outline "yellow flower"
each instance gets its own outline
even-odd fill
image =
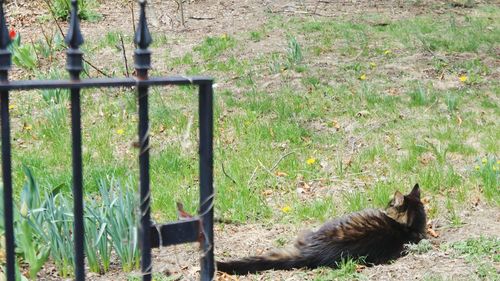
[[[9,105],[8,109],[11,110],[15,108],[15,106],[13,105]]]
[[[475,168],[476,170],[480,170],[480,166],[478,165],[476,165]]]
[[[390,50],[385,50],[384,53],[386,55],[390,54],[391,53],[393,52]]]
[[[288,205],[285,205],[285,206],[281,208],[281,211],[285,213],[286,213],[290,212],[292,208]]]
[[[378,65],[374,62],[370,62],[369,64],[371,68],[374,68]]]
[[[482,161],[483,164],[487,163],[487,158],[483,158]]]
[[[28,213],[28,207],[26,203],[26,202],[23,201],[20,208],[20,213],[22,217],[27,217]]]
[[[124,130],[122,129],[117,129],[116,132],[118,135],[123,135],[124,134]]]
[[[495,171],[497,171],[498,168],[495,166],[493,166],[492,170]]]
[[[464,83],[467,82],[468,78],[466,75],[463,75],[459,76],[459,78],[460,82]]]
[[[315,163],[316,161],[316,159],[314,158],[310,158],[306,160],[306,163],[309,165],[311,165]]]
[[[358,78],[361,80],[366,80],[366,76],[367,75],[363,74]]]

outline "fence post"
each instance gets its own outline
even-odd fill
[[[3,197],[5,234],[6,256],[6,276],[8,281],[15,281],[15,244],[13,224],[13,212],[12,189],[11,156],[10,127],[9,106],[9,90],[2,90],[0,94],[1,112],[1,125],[2,161]],[[6,23],[3,6],[3,0],[0,3],[0,82],[8,82],[8,72],[11,67],[11,54],[7,47],[11,42],[8,29]]]
[[[141,269],[143,281],[150,281],[152,278],[151,248],[150,233],[151,222],[150,217],[150,188],[149,165],[149,129],[148,106],[148,86],[138,86],[137,91],[139,107],[139,118],[138,133],[140,149],[139,154],[140,184],[140,222],[139,231],[141,255]],[[151,53],[148,47],[151,44],[152,40],[147,24],[145,10],[146,0],[139,0],[140,8],[140,16],[134,40],[137,45],[137,48],[134,53],[134,63],[138,80],[148,80],[148,71],[151,67]]]
[[[214,201],[213,176],[213,93],[212,82],[204,83],[199,86],[199,130],[200,134],[199,155],[200,185],[200,215],[203,238],[201,244],[203,252],[201,259],[201,280],[213,280],[215,268],[214,270],[213,223],[213,205]]]
[[[74,223],[74,232],[73,230],[74,245],[75,279],[78,281],[85,281],[84,242],[84,228],[83,205],[83,182],[81,136],[81,118],[80,95],[80,88],[71,88],[71,106],[72,160],[73,182]],[[82,59],[83,53],[78,47],[83,44],[83,38],[79,27],[78,12],[78,7],[77,0],[71,0],[71,6],[72,4],[70,23],[67,35],[65,41],[69,47],[67,51],[67,61],[66,68],[70,75],[71,80],[75,81],[79,81],[80,74],[83,69],[83,64]]]

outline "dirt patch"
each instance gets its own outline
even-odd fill
[[[423,278],[439,276],[445,280],[480,280],[475,273],[477,268],[450,250],[443,250],[442,245],[471,238],[476,238],[480,236],[497,237],[500,232],[500,211],[497,207],[483,206],[469,210],[463,211],[463,225],[457,228],[444,225],[437,228],[438,238],[431,238],[433,249],[423,254],[410,254],[397,260],[390,264],[363,268],[360,280],[422,280]],[[308,228],[316,228],[319,224],[292,225],[270,224],[224,225],[218,224],[215,229],[215,251],[216,259],[224,260],[244,257],[251,255],[260,255],[273,248],[291,244],[300,232]],[[197,244],[189,244],[153,250],[153,256],[154,272],[171,276],[175,280],[199,280],[199,260],[200,252]],[[250,274],[246,276],[230,276],[218,273],[218,280],[313,280],[323,269],[309,270],[301,269],[290,271],[267,271],[260,274]],[[120,272],[118,264],[113,264],[111,272],[101,276],[92,273],[88,273],[88,280],[100,281],[109,280],[124,280],[132,276],[140,276],[139,272],[126,273]],[[65,280],[56,276],[53,267],[49,265],[39,276],[52,276],[39,279],[48,281]],[[500,263],[495,263],[496,270],[500,270]]]

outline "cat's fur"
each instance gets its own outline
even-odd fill
[[[404,244],[418,242],[425,237],[426,223],[426,217],[423,205],[420,199],[420,189],[417,183],[410,193],[405,196],[397,190],[385,210],[378,210],[370,209],[354,213],[326,222],[319,230],[306,233],[296,241],[293,247],[272,251],[265,255],[250,257],[239,260],[224,262],[217,262],[217,267],[219,271],[236,274],[245,274],[272,269],[283,270],[306,267],[311,268],[322,266],[336,267],[343,258],[361,259],[367,264],[377,264],[384,263],[397,258],[404,254]]]

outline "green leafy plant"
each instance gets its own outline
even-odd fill
[[[38,64],[38,59],[36,55],[34,45],[21,45],[21,35],[13,29],[9,31],[9,38],[11,41],[8,47],[9,51],[12,53],[12,61],[18,66],[29,70],[33,70]]]
[[[62,89],[56,88],[58,89],[44,89],[40,90],[43,100],[49,104],[59,104],[63,103],[68,100],[69,93],[66,89]],[[66,72],[60,69],[53,68],[49,70],[47,74],[43,73],[38,73],[37,77],[40,79],[60,79],[66,76]]]
[[[485,157],[477,162],[480,162],[475,166],[476,174],[482,182],[483,192],[487,199],[500,204],[500,191],[499,187],[500,175],[500,160],[497,160],[496,157]]]
[[[18,66],[26,69],[31,70],[35,69],[38,65],[38,59],[35,52],[35,49],[32,44],[23,44],[25,45],[20,45],[16,47],[14,47],[12,57],[12,61]]]
[[[85,255],[87,259],[90,271],[95,272],[100,274],[103,273],[109,269],[109,257],[110,247],[108,247],[106,233],[106,223],[102,224],[98,221],[94,221],[95,216],[90,216],[85,221]],[[100,262],[99,255],[105,255],[105,261],[103,261],[103,267],[101,271],[101,267]],[[100,244],[104,244],[104,252],[101,252],[102,247],[99,248]]]
[[[302,62],[303,58],[302,49],[296,38],[292,36],[291,35],[288,39],[287,58],[287,62],[290,68],[294,66],[297,66]]]
[[[85,232],[85,247],[86,255],[89,265],[91,271],[98,273],[103,273],[109,270],[111,255],[111,245],[108,236],[107,214],[108,206],[104,205],[96,197],[95,200],[89,200],[86,205],[87,215],[86,213]]]
[[[430,86],[423,85],[419,82],[418,82],[409,90],[408,95],[409,95],[411,100],[410,104],[414,106],[421,106],[428,105],[435,101],[437,99],[436,98]]]
[[[34,180],[33,175],[27,167],[24,167],[24,171],[27,179],[21,194],[21,200],[16,227],[17,239],[17,250],[22,256],[24,260],[29,266],[29,275],[30,279],[35,279],[37,274],[49,257],[50,247],[46,244],[42,243],[38,227],[40,220],[41,213],[43,210],[38,187]]]
[[[103,205],[109,208],[106,213],[107,226],[107,230],[114,250],[121,262],[123,270],[127,272],[139,267],[140,255],[138,248],[138,231],[137,233],[138,218],[136,211],[138,207],[135,193],[129,184],[123,185],[115,179],[107,181],[101,180],[99,188]]]
[[[48,36],[43,30],[44,39],[37,40],[34,45],[35,52],[42,57],[47,58],[51,61],[56,53],[66,48],[66,43],[65,45],[64,39],[61,34],[56,32]]]
[[[73,214],[70,205],[65,197],[60,193],[55,194],[46,194],[45,207],[46,209],[44,219],[45,217],[45,222],[44,227],[46,231],[45,238],[47,243],[49,243],[51,248],[50,255],[56,266],[60,275],[64,277],[72,276],[73,272],[74,259],[73,248],[72,230],[73,226]]]
[[[19,264],[16,262],[15,267],[15,281],[27,281],[30,280],[23,275],[22,275],[19,268]],[[6,270],[4,266],[2,266],[0,272],[0,280],[6,280],[5,274]]]
[[[102,17],[92,9],[98,4],[95,0],[78,0],[78,15],[80,19],[85,20],[97,20]],[[70,15],[71,11],[71,0],[50,0],[52,11],[57,19],[61,19],[63,20],[67,19]]]

